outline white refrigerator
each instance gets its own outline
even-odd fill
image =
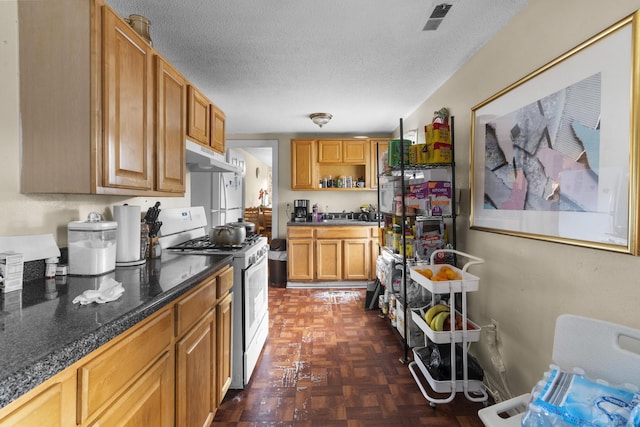
[[[244,183],[242,175],[229,172],[196,172],[194,171],[190,173],[191,177],[191,206],[203,206],[207,214],[207,233],[211,227],[237,221],[244,216]]]

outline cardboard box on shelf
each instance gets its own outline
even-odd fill
[[[451,203],[451,182],[445,181],[429,181],[427,187],[427,197],[429,201],[429,214],[432,216],[447,216],[452,214]]]
[[[444,234],[444,224],[439,220],[417,220],[415,226],[414,256],[419,260],[429,260],[432,254],[435,250],[444,248],[446,244]]]
[[[449,125],[444,123],[435,123],[425,126],[425,139],[427,147],[427,163],[431,164],[436,163],[451,163],[452,161],[451,142]]]

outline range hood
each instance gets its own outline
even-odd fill
[[[228,172],[241,173],[242,169],[238,165],[233,165],[227,162],[224,156],[194,142],[187,139],[186,142],[186,161],[188,169],[195,172]]]

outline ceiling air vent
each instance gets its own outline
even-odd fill
[[[428,20],[423,28],[423,31],[435,31],[439,26],[450,9],[452,5],[442,3],[444,4],[436,5]]]

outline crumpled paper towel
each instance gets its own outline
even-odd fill
[[[74,304],[79,303],[83,305],[89,304],[95,302],[100,304],[113,301],[119,298],[125,291],[122,283],[118,282],[112,278],[106,278],[101,284],[98,290],[86,290],[72,301]]]

